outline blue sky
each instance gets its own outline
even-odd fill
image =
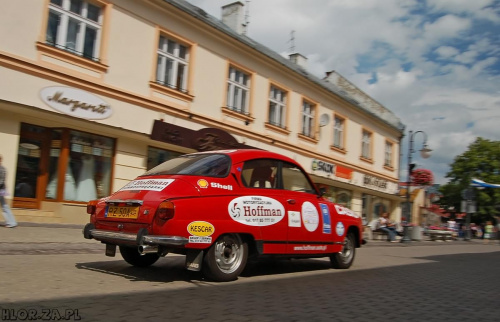
[[[500,0],[253,0],[248,2],[241,0],[249,6],[250,22],[247,35],[286,57],[290,52],[290,34],[295,31],[295,50],[308,58],[308,70],[320,78],[324,77],[326,72],[335,70],[397,115],[406,126],[407,131],[423,131],[427,134],[429,147],[433,150],[431,158],[423,160],[415,152],[413,159],[419,167],[433,170],[437,184],[447,182],[445,176],[454,157],[464,152],[478,136],[492,140],[500,140]],[[234,2],[226,0],[188,0],[219,19],[222,6]],[[408,136],[403,141],[403,168],[406,168]],[[423,134],[416,134],[414,138],[414,148],[419,149],[423,142]],[[406,179],[406,170],[402,169],[401,176]]]

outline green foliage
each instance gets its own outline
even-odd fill
[[[439,202],[442,207],[455,207],[455,209],[460,209],[460,203],[462,199],[462,191],[469,187],[472,179],[477,178],[489,183],[496,184],[500,184],[500,141],[492,141],[478,137],[468,148],[464,153],[455,157],[454,161],[451,165],[451,170],[447,173],[446,177],[451,179],[449,183],[440,187],[440,191],[444,196]],[[500,215],[500,189],[490,188],[481,189],[475,188],[477,208],[477,214],[472,218],[478,222],[483,222],[495,216]]]

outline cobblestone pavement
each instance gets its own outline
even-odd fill
[[[197,273],[188,272],[183,269],[184,260],[182,256],[169,255],[150,268],[142,269],[128,266],[118,254],[116,258],[105,257],[103,244],[81,238],[81,227],[73,226],[22,225],[15,229],[0,228],[0,320],[63,319],[89,321],[103,320],[110,321],[174,320],[185,321],[405,321],[500,321],[500,308],[498,304],[500,249],[498,244],[483,245],[480,241],[428,242],[414,242],[409,245],[381,242],[373,242],[358,250],[354,266],[348,270],[332,270],[327,259],[283,260],[268,260],[250,263],[238,281],[226,283],[207,282]]]

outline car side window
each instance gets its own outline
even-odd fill
[[[310,193],[317,193],[313,187],[307,177],[300,168],[295,165],[288,163],[283,163],[282,169],[282,173],[283,189],[293,191],[305,192]]]
[[[252,160],[245,162],[241,174],[242,181],[245,186],[249,188],[258,188],[277,189],[277,184],[276,176],[278,169],[279,163],[277,160],[265,159],[258,159],[256,160]]]

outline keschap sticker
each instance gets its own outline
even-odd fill
[[[276,224],[285,217],[285,210],[283,205],[278,201],[269,197],[259,196],[245,196],[236,198],[229,202],[228,209],[228,213],[233,220],[242,224],[252,226],[267,226]]]
[[[187,227],[188,232],[192,235],[199,236],[210,236],[214,233],[215,229],[215,228],[211,223],[203,221],[195,221],[190,223]]]
[[[211,223],[203,221],[196,221],[191,223],[187,226],[187,230],[191,236],[189,236],[189,243],[212,243],[212,237],[210,237],[215,231],[215,227]]]
[[[342,222],[338,222],[336,226],[336,232],[338,236],[343,236],[345,232],[345,228]]]
[[[134,190],[144,190],[157,191],[161,191],[164,189],[173,182],[176,180],[174,179],[142,179],[140,180],[136,180],[132,181],[119,190],[121,191]]]
[[[319,215],[317,210],[315,206],[310,202],[307,201],[302,204],[302,220],[306,229],[310,232],[314,232],[317,228],[319,224]]]

